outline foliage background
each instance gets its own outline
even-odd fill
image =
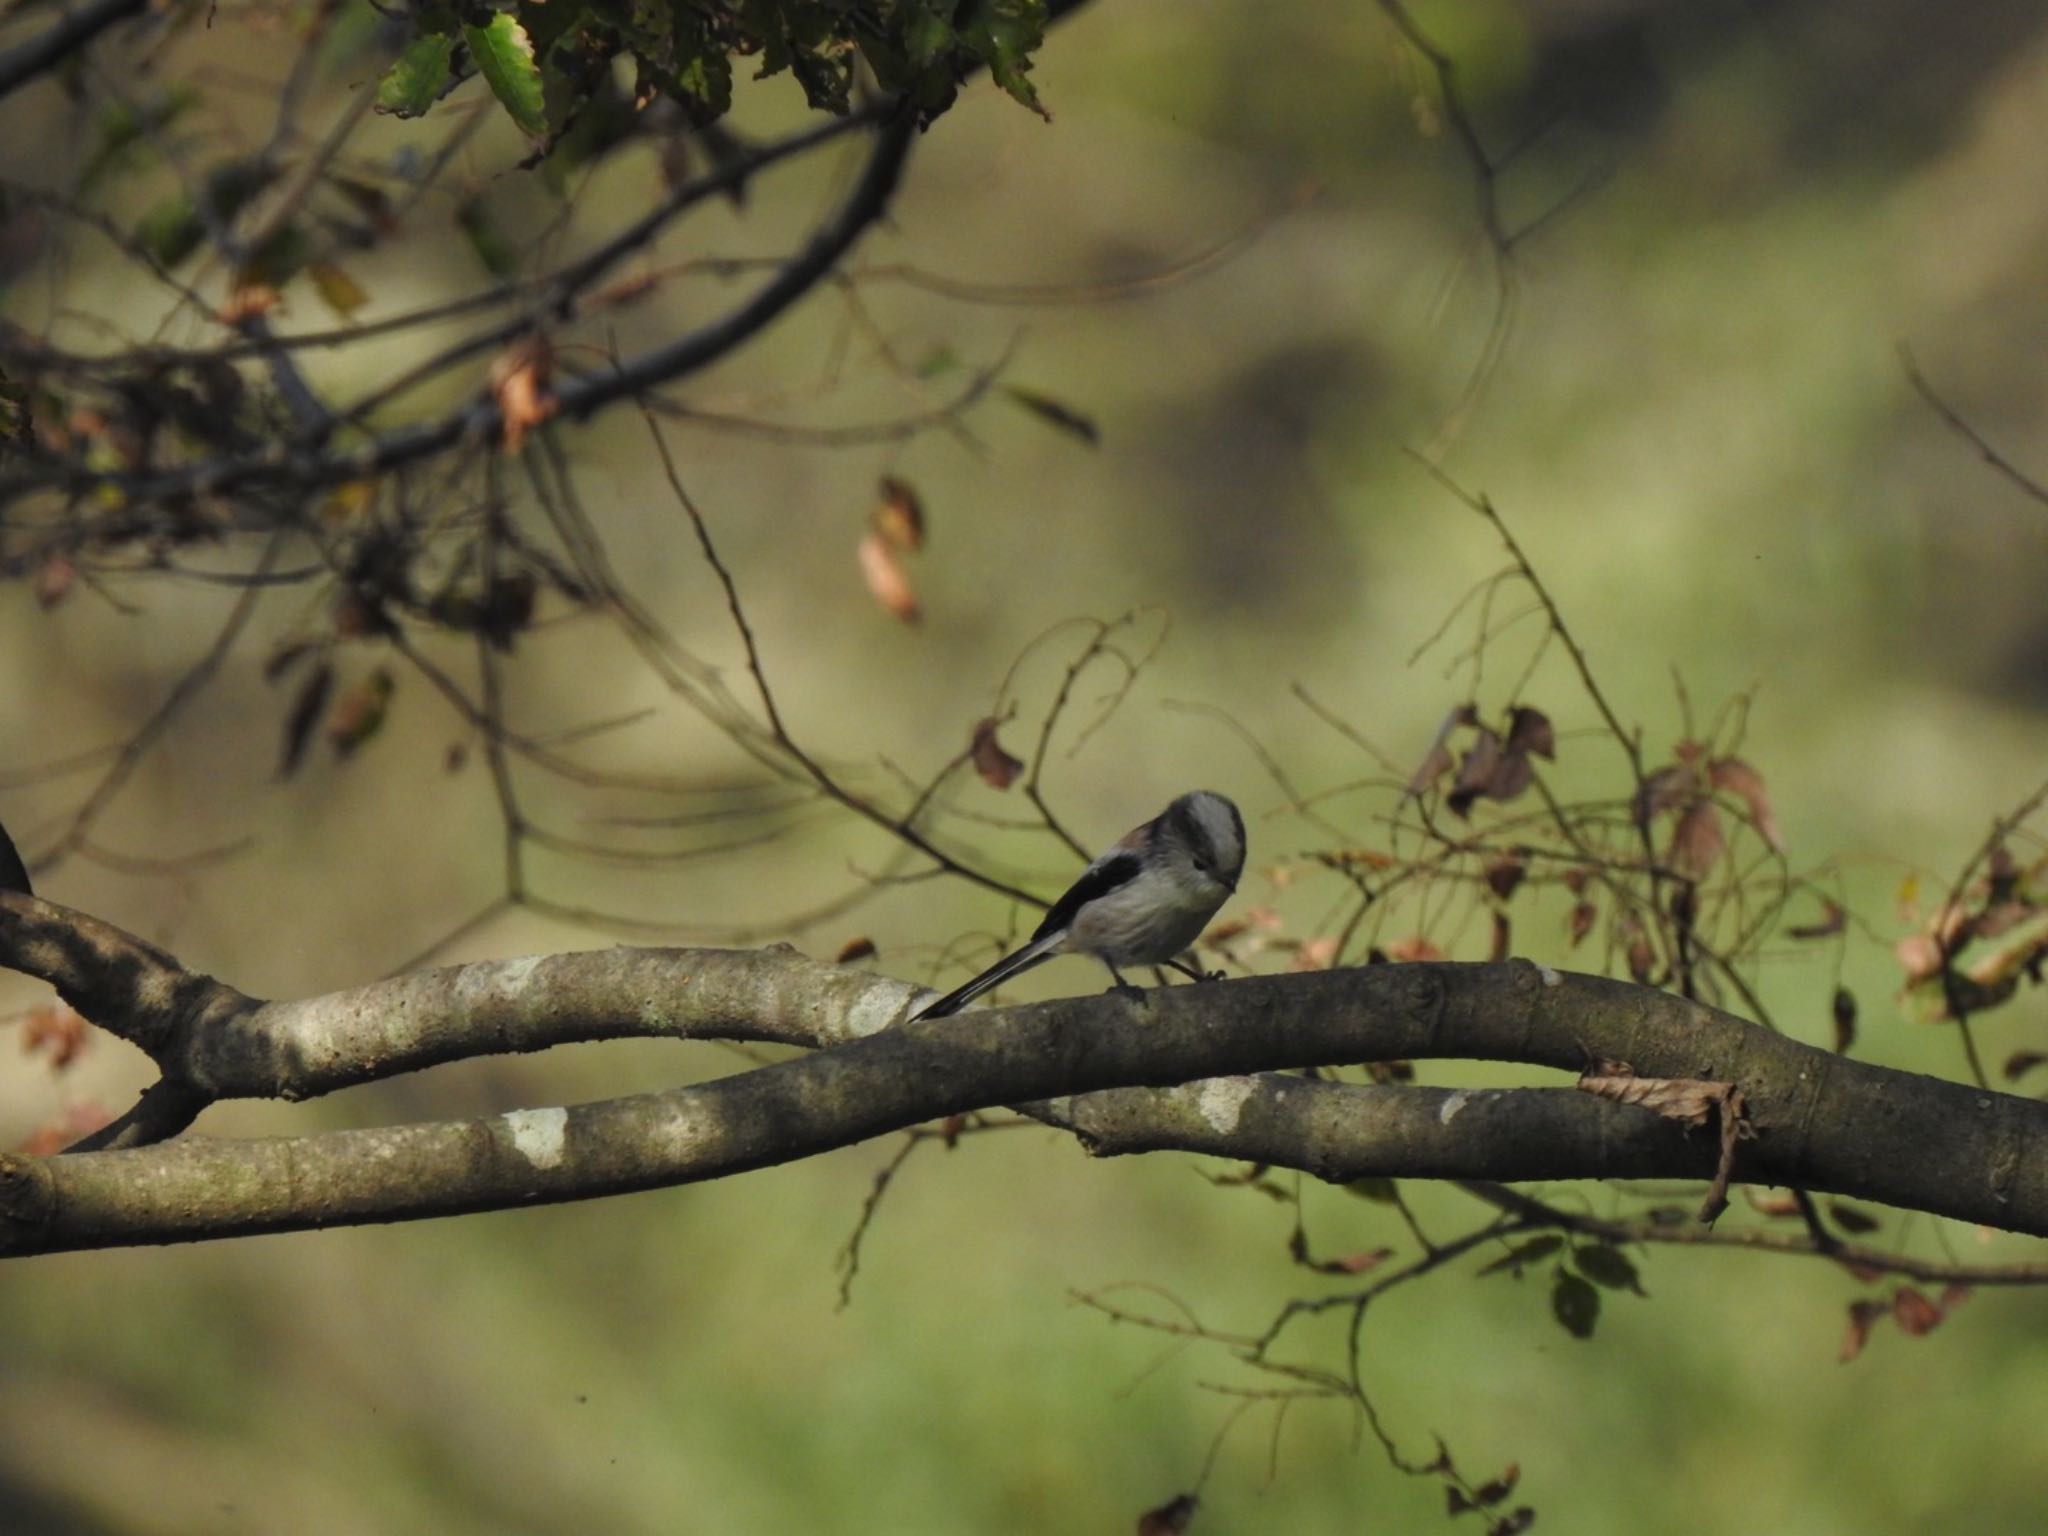
[[[1060,619],[1159,605],[1173,631],[1130,704],[1050,781],[1086,837],[1102,841],[1196,781],[1236,794],[1252,816],[1256,863],[1300,846],[1259,766],[1219,721],[1168,701],[1221,706],[1312,786],[1370,771],[1289,693],[1299,681],[1409,761],[1463,685],[1412,652],[1500,552],[1403,454],[1437,434],[1482,348],[1494,302],[1468,165],[1428,112],[1428,80],[1373,6],[1104,0],[1055,31],[1035,73],[1051,127],[980,85],[920,144],[890,230],[859,254],[989,283],[1096,285],[1160,269],[1269,219],[1232,260],[1104,302],[988,307],[873,287],[892,344],[982,362],[1016,346],[1010,377],[1077,405],[1102,425],[1097,453],[995,404],[972,419],[983,455],[937,434],[900,449],[802,450],[700,430],[679,438],[800,737],[841,758],[929,766],[955,750],[1016,652]],[[1548,122],[1502,187],[1525,216],[1593,179],[1520,253],[1509,344],[1446,462],[1502,506],[1654,755],[1681,735],[1672,664],[1702,715],[1755,686],[1749,740],[1799,859],[1838,859],[1844,888],[1885,932],[1907,867],[1947,874],[2040,772],[2042,510],[1982,467],[1910,391],[1901,342],[1959,411],[2023,465],[2048,466],[2037,361],[2048,332],[2048,44],[2034,6],[1992,3],[1940,14],[1901,3],[1517,6],[1417,6],[1499,140]],[[1241,1380],[1217,1354],[1172,1353],[1069,1302],[1068,1288],[1157,1282],[1220,1326],[1253,1327],[1314,1281],[1285,1263],[1285,1212],[1164,1159],[1095,1165],[1046,1134],[1020,1130],[912,1161],[870,1235],[853,1307],[838,1311],[832,1261],[885,1150],[872,1147],[711,1187],[433,1225],[38,1260],[0,1273],[0,1523],[48,1532],[1115,1529],[1194,1480],[1230,1404],[1198,1383]],[[1376,1398],[1413,1452],[1441,1431],[1470,1469],[1516,1461],[1545,1522],[1580,1530],[1750,1530],[1763,1510],[1800,1531],[2037,1530],[2034,1430],[2048,1407],[2048,1316],[2038,1295],[1982,1293],[1929,1340],[1888,1335],[1837,1368],[1848,1277],[1762,1258],[1659,1253],[1586,1344],[1553,1325],[1540,1286],[1453,1274],[1390,1299],[1369,1326]],[[399,964],[497,888],[497,826],[477,784],[440,767],[455,727],[420,689],[357,761],[270,781],[279,702],[252,651],[146,771],[104,840],[162,857],[254,831],[251,853],[159,881],[67,864],[48,893],[161,940],[190,964],[271,996],[349,985]],[[129,617],[78,599],[46,614],[19,584],[0,589],[0,742],[22,764],[120,737],[204,643],[222,599],[138,583]],[[1320,1531],[1435,1524],[1440,1492],[1358,1452],[1340,1413],[1257,1411],[1224,1440],[1198,1529]],[[299,1108],[214,1110],[215,1135],[586,1098],[729,1069],[712,1051],[609,1045],[452,1069]],[[657,879],[561,869],[562,893],[687,922],[775,925],[880,856],[870,837],[806,821],[768,848]],[[722,609],[631,419],[569,439],[619,568],[686,642],[735,663]],[[859,588],[852,551],[880,472],[913,479],[930,509],[922,627],[894,627]],[[899,975],[935,966],[940,942],[1011,919],[980,895],[923,884],[800,937],[817,952],[867,932]],[[567,632],[523,657],[521,716],[561,725],[652,692],[600,635]],[[1957,1074],[1953,1039],[1894,1018],[1889,954],[1861,940],[1846,955],[1873,1058]],[[833,320],[819,300],[694,395],[734,409],[821,366]],[[802,168],[687,233],[693,251],[773,252],[831,189]],[[379,314],[475,278],[453,232],[428,224],[356,273]],[[54,1084],[25,1057],[0,1089],[20,1135],[64,1096],[132,1089],[143,1068],[103,1043],[87,1076]],[[0,133],[60,183],[89,133],[51,92],[0,109]],[[232,101],[237,71],[285,67],[248,46],[263,13],[227,13],[168,57]],[[1824,1041],[1831,961],[1784,955],[1760,979],[1783,1019]],[[687,724],[633,734],[623,759],[721,774],[732,753]],[[1317,1192],[1312,1230],[1333,1251],[1400,1240],[1385,1209]],[[806,418],[857,421],[903,407],[898,387],[866,370]],[[67,301],[139,329],[145,295],[86,266]],[[476,935],[463,954],[580,946],[591,936],[518,919]],[[606,169],[578,198],[592,220],[654,186],[651,156]],[[2027,999],[1986,1024],[1987,1055],[2042,1045],[2040,1008]],[[738,121],[766,128],[801,111],[786,80],[740,91]],[[1567,783],[1619,786],[1597,740],[1565,737]],[[1069,871],[1043,842],[989,846],[1050,891]],[[1531,693],[1569,728],[1590,722],[1549,663]],[[653,331],[694,314],[687,290],[634,317]],[[1318,897],[1246,887],[1310,925]],[[1562,924],[1516,947],[1565,961]],[[62,798],[22,789],[27,831]],[[1062,966],[1033,978],[1044,990],[1094,985]],[[10,289],[14,317],[50,299]]]

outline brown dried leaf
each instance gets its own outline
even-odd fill
[[[1894,1321],[1903,1333],[1910,1337],[1920,1337],[1932,1331],[1942,1320],[1942,1310],[1911,1285],[1901,1287],[1892,1299],[1892,1313]]]
[[[2002,1070],[2007,1081],[2016,1080],[2030,1070],[2048,1060],[2048,1053],[2031,1050],[2017,1050],[2007,1057]]]
[[[1673,764],[1659,769],[1647,776],[1638,790],[1633,809],[1638,825],[1646,826],[1658,815],[1688,802],[1696,794],[1696,774],[1689,765]]]
[[[1565,871],[1561,877],[1562,882],[1570,893],[1576,897],[1582,896],[1587,885],[1596,872],[1588,867],[1576,867]]]
[[[1488,959],[1497,963],[1508,958],[1510,953],[1510,921],[1504,912],[1496,910],[1492,914],[1492,933]]]
[[[1395,867],[1399,861],[1387,853],[1363,847],[1354,847],[1326,851],[1317,856],[1327,866],[1343,868],[1359,867],[1380,871]]]
[[[1444,803],[1459,817],[1469,816],[1471,805],[1480,797],[1503,802],[1511,801],[1525,791],[1533,781],[1533,769],[1525,755],[1506,750],[1497,734],[1480,726],[1476,739],[1460,766],[1458,776]]]
[[[1863,1352],[1874,1324],[1892,1309],[1885,1301],[1873,1299],[1863,1299],[1851,1303],[1848,1309],[1848,1324],[1838,1356],[1839,1363],[1849,1363]]]
[[[1581,901],[1572,908],[1568,922],[1568,935],[1569,947],[1576,948],[1592,931],[1597,921],[1598,913],[1597,907],[1591,901]]]
[[[63,1071],[86,1049],[89,1038],[87,1021],[71,1007],[60,1003],[37,1008],[29,1013],[23,1023],[21,1039],[24,1054],[46,1053],[53,1071]]]
[[[1324,936],[1306,941],[1298,947],[1290,969],[1299,972],[1327,970],[1333,966],[1338,953],[1339,941],[1335,936]]]
[[[1451,733],[1459,726],[1476,724],[1478,716],[1473,705],[1463,704],[1452,709],[1441,722],[1427,754],[1406,787],[1406,795],[1418,797],[1425,793],[1452,767],[1454,759],[1448,744]]]
[[[549,388],[553,358],[551,346],[543,335],[531,335],[514,344],[493,361],[489,374],[490,389],[501,413],[504,447],[509,454],[520,452],[529,433],[556,415],[560,403]]]
[[[893,549],[903,552],[916,552],[923,548],[925,540],[925,520],[921,500],[912,486],[899,478],[884,476],[879,483],[879,501],[872,514],[872,527]]]
[[[1944,960],[1942,947],[1934,936],[1925,932],[1914,932],[1903,937],[1895,946],[1895,955],[1910,982],[1922,980],[1935,975],[1941,970]]]
[[[283,298],[276,287],[263,283],[249,283],[235,287],[217,315],[221,323],[230,326],[237,326],[246,320],[267,314],[278,307]]]
[[[1835,936],[1845,930],[1847,923],[1847,910],[1838,902],[1830,898],[1824,899],[1822,919],[1816,923],[1791,926],[1786,930],[1788,937],[1799,940],[1812,940]]]
[[[1199,1498],[1193,1494],[1181,1494],[1154,1509],[1145,1512],[1139,1519],[1136,1526],[1136,1536],[1180,1536],[1188,1530],[1199,1507]]]
[[[1626,959],[1632,980],[1642,985],[1651,985],[1656,969],[1656,957],[1654,949],[1648,937],[1640,935],[1629,943],[1626,953]]]
[[[1472,1500],[1478,1506],[1490,1506],[1504,1501],[1517,1485],[1520,1473],[1519,1465],[1511,1462],[1501,1475],[1484,1484],[1473,1493]]]
[[[1535,755],[1554,762],[1556,755],[1556,738],[1552,722],[1542,711],[1526,706],[1516,706],[1511,713],[1506,748],[1511,754]]]
[[[1729,1083],[1706,1080],[1640,1077],[1628,1073],[1582,1076],[1575,1085],[1582,1090],[1623,1103],[1644,1107],[1693,1127],[1705,1126],[1736,1091]]]
[[[1511,852],[1492,855],[1482,864],[1482,874],[1486,884],[1496,898],[1502,901],[1508,900],[1524,879],[1528,868],[1522,856]]]
[[[1838,1053],[1846,1053],[1856,1041],[1858,1006],[1853,993],[1843,986],[1837,986],[1833,995],[1831,1007],[1834,1049]]]
[[[858,550],[862,576],[872,596],[893,617],[904,623],[915,624],[921,619],[921,610],[914,592],[893,551],[879,535],[871,531],[863,537]]]
[[[68,555],[58,553],[50,556],[38,567],[33,584],[33,595],[39,607],[45,610],[55,607],[67,597],[75,584],[77,575],[76,567]]]
[[[335,703],[328,717],[326,735],[339,759],[349,756],[378,730],[384,722],[389,700],[395,687],[395,679],[389,668],[379,667],[369,676],[343,693]]]
[[[970,755],[975,771],[985,783],[999,791],[1008,789],[1025,767],[1023,761],[1009,754],[998,742],[996,732],[1001,722],[996,716],[988,716],[977,722],[972,733]]]
[[[334,681],[334,669],[324,659],[302,682],[286,719],[278,769],[278,778],[290,778],[301,764],[315,727],[325,711]]]
[[[2036,915],[2040,909],[2021,901],[2008,900],[1992,904],[1977,918],[1971,929],[1972,938],[1991,938],[2007,932]]]
[[[873,940],[865,936],[857,936],[846,941],[835,954],[833,963],[842,965],[872,957],[878,952]]]
[[[1744,802],[1759,833],[1774,851],[1784,852],[1784,842],[1762,775],[1746,762],[1732,757],[1717,760],[1709,765],[1709,780],[1715,790],[1730,793]]]
[[[1710,800],[1698,799],[1688,807],[1674,830],[1666,858],[1676,869],[1695,878],[1704,878],[1718,861],[1725,850],[1725,838],[1718,810]]]
[[[1385,952],[1389,960],[1399,962],[1436,962],[1448,959],[1443,951],[1426,936],[1416,934],[1388,943],[1385,947]]]

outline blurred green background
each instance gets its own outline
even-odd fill
[[[1958,1075],[1954,1038],[1896,1017],[1895,892],[1908,868],[1945,879],[2042,774],[2047,510],[1993,473],[1911,391],[1898,349],[2015,462],[2048,477],[2048,14],[2027,3],[1418,4],[1496,148],[1527,139],[1497,186],[1511,227],[1568,201],[1517,249],[1506,343],[1475,401],[1465,398],[1497,304],[1471,176],[1423,69],[1377,8],[1285,0],[1099,0],[1053,34],[1036,71],[1051,126],[979,86],[920,143],[895,214],[855,263],[1069,291],[1029,305],[952,302],[874,274],[861,291],[898,354],[961,359],[918,397],[854,342],[844,385],[784,418],[833,425],[913,410],[1014,346],[1009,378],[1086,411],[1103,433],[1096,451],[997,400],[956,436],[829,451],[687,426],[673,440],[743,592],[793,730],[878,790],[956,752],[1018,652],[1059,620],[1158,607],[1171,632],[1125,707],[1047,780],[1080,835],[1102,843],[1198,782],[1245,804],[1258,867],[1310,844],[1238,734],[1190,704],[1224,710],[1312,790],[1377,773],[1293,696],[1298,682],[1402,762],[1416,761],[1468,678],[1445,674],[1470,629],[1410,660],[1463,592],[1504,564],[1497,542],[1408,456],[1435,443],[1450,474],[1498,502],[1654,759],[1683,734],[1674,667],[1702,717],[1754,689],[1745,753],[1767,776],[1797,864],[1825,863],[1879,932],[1846,950],[1868,1058]],[[1258,1331],[1283,1299],[1327,1285],[1286,1262],[1287,1212],[1165,1157],[1100,1164],[1031,1129],[914,1157],[870,1232],[852,1307],[839,1310],[833,1264],[886,1146],[700,1188],[437,1224],[31,1260],[0,1271],[0,1528],[25,1532],[1114,1531],[1196,1479],[1235,1402],[1203,1386],[1270,1383],[1076,1307],[1069,1290],[1154,1283],[1224,1330]],[[2047,1499],[2034,1440],[2048,1402],[2048,1297],[1985,1291],[1926,1340],[1883,1329],[1853,1365],[1835,1363],[1854,1280],[1811,1263],[1660,1250],[1583,1344],[1551,1323],[1544,1286],[1456,1270],[1395,1294],[1368,1326],[1370,1385],[1411,1456],[1442,1434],[1475,1478],[1515,1461],[1546,1530],[2036,1531]],[[169,945],[186,963],[265,996],[343,988],[399,966],[498,890],[499,828],[478,765],[443,770],[458,724],[416,679],[402,678],[390,727],[351,762],[271,777],[283,698],[261,680],[263,646],[305,619],[287,598],[138,776],[99,841],[160,859],[250,834],[249,852],[154,879],[71,861],[45,891]],[[159,581],[41,611],[19,583],[0,591],[0,767],[22,767],[121,738],[204,647],[229,598]],[[1220,1443],[1198,1532],[1438,1529],[1440,1486],[1396,1474],[1336,1406],[1251,1410]],[[551,894],[704,933],[785,937],[789,918],[883,865],[881,840],[817,816],[763,848],[661,874],[540,864]],[[199,1129],[241,1135],[578,1100],[733,1070],[729,1054],[639,1043],[454,1067],[306,1107],[217,1109]],[[588,505],[632,589],[683,642],[744,680],[721,602],[634,419],[566,436]],[[516,672],[515,716],[537,733],[667,700],[613,634],[581,621],[532,638]],[[935,979],[942,945],[1019,920],[980,893],[922,882],[794,935],[816,954],[866,934],[893,973]],[[253,135],[290,40],[227,11],[156,58],[136,89],[187,76],[212,91],[215,128]],[[9,318],[62,337],[150,334],[158,299],[86,247],[59,275],[8,289]],[[778,252],[843,182],[844,166],[795,168],[673,233],[666,258]],[[913,481],[931,518],[919,627],[894,625],[861,590],[854,551],[882,473]],[[679,399],[736,413],[820,377],[842,320],[826,295]],[[354,268],[375,319],[479,282],[443,202],[428,202],[400,241]],[[73,1100],[120,1104],[146,1077],[137,1057],[104,1040],[64,1078],[23,1056],[0,1085],[0,1137],[17,1142]],[[0,111],[22,165],[63,186],[92,140],[92,112],[41,88]],[[1580,793],[1621,793],[1620,761],[1556,656],[1529,689],[1566,732],[1559,774]],[[610,764],[730,775],[738,759],[699,719],[668,707],[611,744]],[[651,151],[594,175],[547,249],[566,254],[658,193]],[[1771,955],[1757,984],[1789,1029],[1825,1042],[1834,954]],[[1385,1208],[1310,1190],[1310,1231],[1326,1253],[1406,1241]],[[517,219],[553,216],[488,129],[460,173]],[[469,936],[450,958],[586,946],[604,937],[518,916]],[[31,847],[76,803],[78,779],[11,787],[6,822]],[[699,281],[627,313],[636,336],[697,324],[734,290]],[[1050,894],[1073,872],[1049,841],[987,835],[987,856]],[[2029,1244],[1917,1220],[1904,1235],[1929,1252],[2022,1259]],[[532,784],[537,809],[578,830],[644,806]],[[2028,996],[1983,1026],[1987,1058],[2044,1045],[2038,1004]],[[1331,892],[1253,877],[1242,897],[1312,926]],[[775,80],[745,93],[736,121],[764,133],[797,117],[794,89]],[[407,352],[316,357],[318,380],[349,394]],[[1497,701],[1534,633],[1506,634],[1480,693]],[[1517,950],[1565,963],[1563,921],[1518,929]],[[1370,845],[1387,794],[1334,802]],[[374,67],[342,58],[325,87],[332,112]],[[1455,1197],[1417,1191],[1433,1230],[1470,1218]],[[1230,259],[1144,284],[1244,230]],[[292,294],[287,327],[331,324],[311,294]],[[1059,659],[1040,651],[1024,682],[1041,707]],[[1018,995],[1095,985],[1063,964]],[[364,144],[390,154],[417,130],[374,124]]]

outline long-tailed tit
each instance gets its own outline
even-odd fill
[[[1213,792],[1195,791],[1176,798],[1158,817],[1132,830],[1092,863],[1047,913],[1029,943],[913,1017],[940,1017],[956,1012],[975,997],[1057,954],[1091,954],[1107,965],[1119,989],[1127,987],[1120,966],[1171,965],[1199,979],[1201,974],[1179,960],[1235,889],[1245,858],[1245,831],[1239,811],[1231,800]]]

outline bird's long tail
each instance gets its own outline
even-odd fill
[[[1053,956],[1064,934],[1064,930],[1037,939],[993,965],[962,986],[913,1015],[913,1019],[944,1017],[956,1012],[980,995]]]

